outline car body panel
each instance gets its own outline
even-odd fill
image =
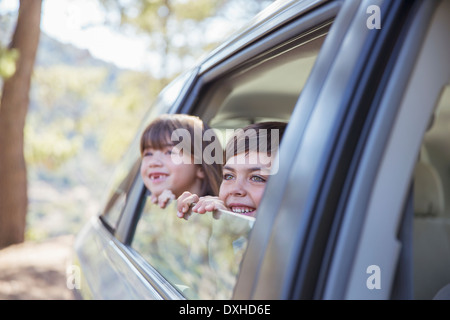
[[[129,272],[134,269],[131,264],[127,263],[127,259],[123,259],[123,255],[116,245],[116,241],[111,233],[104,228],[99,219],[92,219],[80,234],[75,245],[75,249],[77,253],[77,262],[79,266],[83,271],[82,276],[84,280],[81,285],[82,295],[84,299],[124,299],[161,299],[157,292],[145,281],[139,276],[140,272]],[[80,244],[80,239],[84,240]]]
[[[346,299],[388,299],[391,291],[395,274],[389,274],[382,278],[381,286],[384,290],[368,290],[364,283],[367,277],[366,268],[372,264],[368,261],[376,261],[381,269],[395,270],[401,245],[397,239],[397,232],[401,218],[400,214],[408,196],[410,182],[409,178],[413,173],[416,160],[406,155],[419,154],[421,141],[429,125],[428,120],[434,112],[435,100],[440,94],[441,85],[450,81],[450,67],[441,65],[434,62],[445,60],[450,56],[450,42],[437,41],[441,44],[438,48],[425,42],[417,56],[415,66],[409,80],[407,90],[399,104],[399,109],[382,158],[369,203],[359,245],[347,291]],[[428,31],[427,40],[436,43],[435,37],[440,38],[436,34],[441,32],[441,28],[445,25],[450,29],[449,16],[450,7],[448,2],[440,4],[447,9],[441,9],[437,18],[438,22],[434,22],[434,28]],[[423,6],[425,22],[429,21],[436,8],[435,2]],[[398,82],[394,76],[390,83],[392,90],[396,90],[398,96]],[[383,101],[385,108],[393,108],[393,100]],[[438,76],[424,80],[423,75],[428,72]],[[422,40],[415,34],[410,32],[410,37],[417,41]],[[396,67],[401,70],[407,66],[400,63]],[[374,228],[382,221],[384,228]],[[369,257],[367,250],[368,246],[373,248]],[[425,23],[416,19],[415,23]],[[405,142],[404,136],[409,137]],[[395,175],[396,180],[390,179]],[[447,15],[442,14],[447,11]],[[392,214],[396,212],[400,215]]]

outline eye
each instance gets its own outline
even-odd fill
[[[144,150],[143,156],[146,157],[153,156],[153,152],[146,150],[145,152]]]
[[[250,180],[254,182],[263,183],[267,182],[266,181],[266,178],[263,177],[258,175],[255,175],[251,176]]]
[[[176,154],[176,149],[172,146],[166,146],[160,151],[164,154],[163,155],[167,156],[171,156],[172,154]]]
[[[231,180],[235,177],[233,175],[229,173],[225,173],[223,176],[223,180]]]

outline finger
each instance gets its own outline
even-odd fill
[[[181,199],[181,196],[177,201],[177,211],[181,212],[179,213],[184,213],[187,209],[189,206],[189,202],[185,199]]]
[[[185,199],[184,201],[184,205],[186,205],[186,209],[189,209],[195,207],[198,202],[199,199],[197,195],[193,194],[192,195]]]
[[[161,193],[160,198],[162,197],[163,199],[167,201],[168,200],[174,200],[175,198],[175,196],[170,189],[165,189],[167,190],[164,190],[162,194]]]
[[[188,220],[191,215],[192,215],[192,211],[183,212],[177,211],[177,217],[180,218],[185,218],[183,219]]]
[[[203,214],[207,212],[206,208],[205,210],[205,206],[209,202],[201,201],[200,202],[196,204],[192,207],[192,211],[199,213],[199,214]]]
[[[178,197],[177,201],[181,202],[184,201],[186,201],[184,200],[193,194],[187,191],[184,191],[182,195]]]
[[[159,198],[159,205],[161,208],[165,208],[173,199],[173,197],[166,194],[167,195],[161,196]]]
[[[185,203],[178,204],[177,207],[177,215],[179,218],[183,218],[186,214],[186,216],[190,214],[190,212],[191,208],[189,203],[183,202]]]
[[[209,212],[214,211],[216,208],[215,203],[209,203],[205,205],[205,210]]]
[[[161,208],[165,208],[168,203],[169,199],[165,198],[163,199],[159,199],[158,204],[160,207]]]

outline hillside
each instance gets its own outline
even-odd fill
[[[92,56],[89,50],[76,47],[69,43],[63,43],[49,36],[45,32],[41,32],[38,50],[36,58],[35,67],[50,67],[59,65],[63,65],[83,68],[84,67],[102,67],[108,70],[107,82],[105,84],[105,88],[112,88],[119,74],[126,71],[126,70],[119,68],[113,64],[96,58]]]
[[[41,32],[38,51],[36,59],[36,65],[46,67],[61,64],[83,67],[105,67],[109,69],[114,73],[120,70],[114,65],[93,57],[87,49],[81,49],[70,44],[61,42],[49,36],[45,32]]]

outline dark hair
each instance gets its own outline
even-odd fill
[[[243,153],[247,154],[251,151],[264,152],[269,156],[273,153],[276,153],[287,125],[285,122],[271,121],[269,122],[262,122],[249,125],[241,129],[237,129],[232,137],[228,141],[225,150],[225,157],[226,161],[230,158],[238,154]]]
[[[202,152],[198,155],[193,152],[189,152],[192,157],[202,156],[205,148],[210,144],[219,140],[217,136],[210,141],[203,141],[203,133],[210,128],[198,117],[185,114],[163,114],[151,122],[146,128],[141,136],[140,147],[141,156],[146,148],[161,149],[167,146],[172,146],[176,144],[172,141],[172,134],[178,129],[185,129],[190,135],[190,146],[183,145],[183,151],[197,150],[195,146],[197,143],[197,148],[201,148]],[[204,178],[199,196],[210,195],[216,196],[219,192],[219,189],[222,177],[222,165],[219,163],[208,164],[202,159],[194,159],[194,163],[201,166],[205,174],[205,180]],[[184,139],[179,143],[184,144],[189,142]],[[199,134],[201,134],[200,139],[193,139]]]

